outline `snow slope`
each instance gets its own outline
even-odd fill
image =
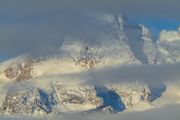
[[[162,83],[163,88],[162,89],[157,86],[151,86],[146,83],[130,83],[92,84],[92,81],[96,79],[99,81],[104,78],[100,75],[97,79],[94,73],[98,70],[102,72],[104,68],[115,66],[132,65],[136,64],[140,65],[149,64],[164,64],[171,63],[171,64],[179,62],[180,58],[180,51],[179,47],[180,33],[175,31],[162,31],[157,42],[152,39],[150,31],[144,25],[135,25],[129,24],[126,18],[121,14],[116,15],[110,14],[94,14],[88,17],[108,27],[110,31],[101,34],[97,36],[98,40],[87,41],[70,34],[66,34],[62,35],[63,40],[57,41],[59,44],[56,46],[52,46],[57,53],[54,55],[41,55],[37,56],[27,55],[21,55],[13,59],[4,62],[0,64],[0,82],[1,98],[1,113],[8,115],[12,114],[35,115],[57,114],[78,112],[83,113],[94,113],[94,111],[112,111],[116,112],[143,111],[149,109],[160,107],[167,104],[174,103],[179,104],[180,94],[178,87],[179,83]],[[111,76],[114,73],[108,73],[107,75]]]

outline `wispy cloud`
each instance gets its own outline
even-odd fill
[[[50,0],[33,0],[29,1],[25,0],[18,0],[14,1],[10,0],[1,0],[0,3],[0,53],[8,56],[15,56],[21,53],[30,51],[36,48],[44,47],[41,43],[47,43],[47,41],[54,39],[54,36],[58,35],[62,30],[69,34],[73,34],[78,36],[85,37],[82,39],[96,39],[94,34],[100,34],[100,30],[101,31],[109,30],[104,25],[97,27],[99,24],[82,17],[82,14],[96,13],[100,11],[110,12],[114,13],[121,12],[128,16],[136,17],[138,20],[138,17],[151,18],[157,17],[163,19],[170,18],[175,20],[179,20],[179,13],[176,11],[180,11],[179,4],[179,0],[116,0]]]
[[[28,81],[33,83],[34,82],[41,82],[38,84],[34,84],[39,86],[40,86],[50,82],[50,81],[54,81],[60,80],[66,84],[78,83],[82,84],[93,85],[98,85],[102,86],[110,84],[119,84],[128,83],[132,84],[137,83],[150,85],[154,85],[156,86],[168,83],[175,83],[180,86],[180,73],[179,75],[180,68],[180,64],[167,64],[165,65],[127,65],[123,66],[105,67],[100,69],[87,71],[87,72],[76,73],[64,74],[58,74],[45,76],[41,77],[34,81]]]
[[[165,65],[131,65],[115,67],[111,67],[95,71],[91,73],[93,76],[93,82],[98,83],[104,84],[109,83],[115,83],[113,84],[126,82],[130,83],[137,82],[155,85],[166,82],[175,82],[175,80],[178,84],[180,81],[180,77],[179,73],[180,69],[180,64],[167,64]]]

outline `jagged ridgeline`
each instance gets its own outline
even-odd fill
[[[132,83],[92,84],[84,83],[84,79],[88,79],[90,81],[94,78],[93,73],[102,68],[109,66],[139,64],[137,65],[150,64],[154,64],[175,63],[180,61],[180,31],[163,31],[161,32],[158,40],[153,40],[150,32],[144,25],[136,25],[128,23],[127,18],[121,14],[99,13],[98,14],[82,15],[83,17],[88,18],[87,23],[91,23],[89,27],[85,24],[79,27],[85,26],[84,31],[79,31],[74,33],[70,32],[62,32],[56,40],[48,43],[48,47],[40,50],[39,54],[30,54],[20,55],[15,58],[5,61],[0,64],[0,89],[4,89],[4,93],[1,96],[1,113],[6,115],[13,114],[39,115],[40,114],[56,114],[77,112],[90,114],[96,111],[107,112],[112,112],[114,113],[129,110],[140,105],[145,107],[144,109],[152,108],[152,103],[158,99],[166,89],[167,85],[161,84],[162,88],[157,88],[144,83]],[[90,74],[91,77],[85,78],[86,73]]]

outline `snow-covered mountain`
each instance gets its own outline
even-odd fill
[[[148,84],[142,83],[109,84],[100,86],[84,83],[83,76],[87,71],[90,72],[110,66],[123,65],[130,65],[137,64],[141,65],[146,64],[162,64],[179,62],[180,58],[180,31],[163,31],[161,32],[158,40],[153,40],[150,31],[144,25],[135,25],[128,23],[128,20],[121,14],[116,15],[112,14],[94,14],[89,17],[93,20],[106,26],[110,29],[98,36],[97,36],[99,40],[75,40],[76,36],[65,34],[61,34],[59,39],[52,44],[50,53],[56,52],[56,55],[38,55],[40,56],[32,55],[21,55],[13,59],[5,61],[0,64],[0,89],[5,89],[1,96],[1,114],[24,114],[28,115],[47,114],[53,113],[55,114],[75,112],[103,111],[113,110],[117,112],[132,110],[142,110],[155,107],[152,105],[166,90],[167,85],[162,89],[150,86]],[[91,78],[89,80],[93,79],[93,73]]]
[[[180,43],[180,31],[168,31],[164,30],[160,33],[157,45],[157,50],[158,58],[157,58],[159,63],[170,63],[179,62],[180,60],[180,56],[179,56],[180,51],[179,47]]]

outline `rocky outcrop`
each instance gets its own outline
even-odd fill
[[[34,89],[30,89],[26,88],[28,89],[22,89],[16,90],[12,93],[8,94],[4,101],[3,105],[1,108],[1,113],[4,114],[8,115],[15,114],[33,115],[36,114],[36,115],[40,114],[44,114],[53,113],[54,111],[53,106],[57,105],[57,101],[54,96],[53,92],[47,91],[40,89],[36,88]]]
[[[55,82],[57,83],[52,84],[51,89],[47,89],[47,90],[39,88],[33,88],[19,84],[15,84],[9,91],[1,107],[1,113],[3,114],[10,115],[14,114],[33,115],[37,115],[56,114],[83,111],[85,111],[97,108],[97,107],[102,105],[102,99],[96,96],[96,92],[94,88],[94,87],[79,85],[71,85],[65,86],[67,85],[60,84],[60,82]]]
[[[134,31],[138,30],[137,28],[127,24],[129,23],[127,22],[125,17],[121,14],[114,15],[112,14],[101,14],[93,18],[100,21],[107,26],[109,26],[112,30],[111,32],[106,35],[103,36],[103,40],[98,41],[98,44],[89,44],[80,46],[81,49],[76,52],[79,54],[73,57],[76,64],[88,69],[100,67],[103,67],[107,65],[122,64],[139,64],[140,62],[136,57],[136,55],[133,55],[137,52],[132,52],[131,45],[130,43],[132,38],[129,37],[129,31]],[[69,51],[67,51],[71,53],[73,51],[74,53],[73,49]],[[138,34],[139,38],[140,39],[141,39],[141,35]],[[65,46],[69,48],[72,46]]]
[[[97,67],[99,60],[100,59],[97,54],[97,51],[92,48],[91,48],[88,46],[84,47],[86,48],[82,48],[82,50],[80,52],[80,56],[75,59],[74,60],[76,64],[77,65],[78,65],[84,68],[91,69],[95,69],[93,68]]]
[[[16,61],[18,62],[12,63],[4,70],[4,74],[7,79],[11,80],[15,80],[16,82],[25,80],[30,79],[32,79],[34,76],[33,70],[33,66],[34,62],[33,59],[29,58],[26,59],[22,62]]]
[[[64,112],[75,111],[82,111],[94,109],[101,105],[103,101],[102,102],[101,98],[100,98],[96,96],[96,92],[94,87],[83,85],[76,85],[78,84],[72,85],[64,85],[60,83],[62,82],[57,82],[54,86],[56,92],[60,103],[60,104],[65,107],[60,110]],[[79,109],[78,107],[79,105]]]
[[[108,26],[110,30],[108,30],[93,41],[83,40],[76,41],[73,35],[64,35],[62,38],[62,42],[56,41],[60,43],[52,49],[56,49],[60,55],[56,57],[56,61],[54,58],[38,59],[35,60],[28,57],[20,61],[18,60],[11,62],[0,71],[0,80],[8,79],[19,83],[25,80],[31,79],[35,79],[37,74],[39,78],[53,76],[59,75],[56,82],[51,86],[51,90],[46,90],[38,88],[28,89],[30,88],[19,89],[7,94],[1,109],[2,114],[26,114],[30,115],[37,114],[63,113],[96,110],[107,112],[106,111],[111,112],[120,109],[122,110],[130,108],[142,102],[148,104],[154,100],[153,94],[148,85],[140,85],[134,86],[134,84],[126,85],[107,85],[107,91],[106,91],[99,95],[95,87],[82,84],[75,84],[71,83],[67,85],[61,83],[61,75],[81,73],[88,70],[93,71],[97,68],[116,65],[139,64],[151,64],[174,63],[180,61],[180,49],[179,45],[180,37],[180,31],[162,31],[157,42],[153,42],[150,31],[144,26],[134,25],[129,24],[125,17],[120,14],[115,15],[111,14],[103,14],[90,17],[94,20],[99,22],[107,27]],[[119,106],[114,104],[113,100],[119,104]],[[112,105],[120,107],[115,109]],[[106,97],[108,97],[108,102],[106,98]]]
[[[142,85],[138,85],[131,83],[133,84],[114,85],[109,85],[108,88],[113,90],[120,96],[122,101],[124,104],[127,110],[127,108],[130,108],[137,104],[141,102],[145,102],[150,103],[151,101],[151,97],[152,95],[148,87],[149,86]]]

